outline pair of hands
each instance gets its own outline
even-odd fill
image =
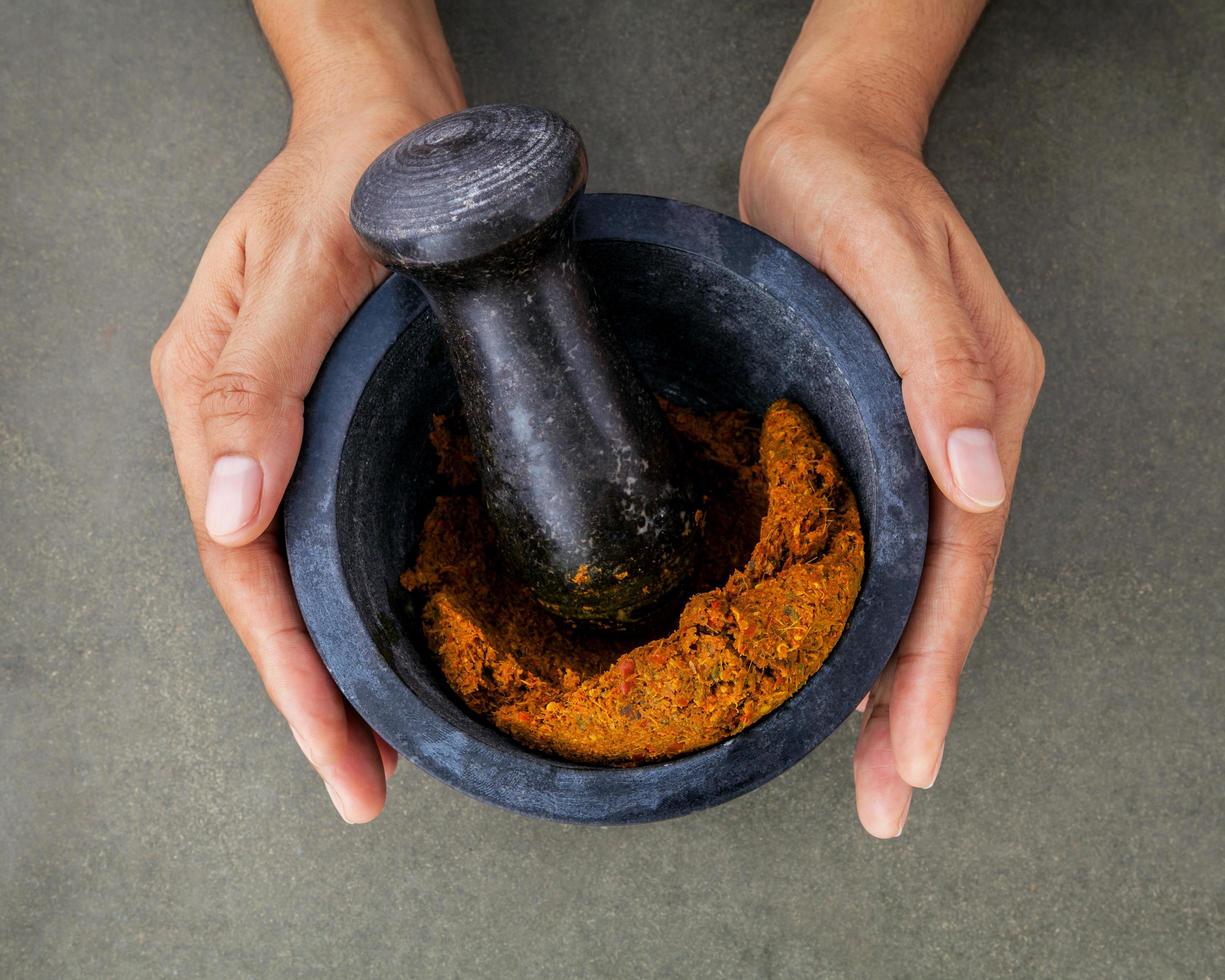
[[[906,409],[934,483],[926,565],[912,617],[893,659],[868,697],[854,765],[858,812],[865,828],[877,837],[897,836],[906,822],[913,790],[934,783],[955,704],[959,676],[986,609],[1025,426],[1042,380],[1041,349],[1006,297],[968,228],[921,158],[921,138],[898,139],[907,128],[828,104],[818,113],[795,101],[770,106],[746,143],[741,175],[741,217],[799,251],[846,290],[876,328],[903,382]],[[278,535],[277,512],[301,444],[303,400],[328,349],[355,309],[386,275],[365,254],[348,222],[349,197],[364,168],[389,144],[427,119],[401,106],[375,105],[293,126],[287,144],[225,216],[206,249],[183,304],[153,352],[152,375],[165,411],[201,558],[208,580],[251,655],[270,696],[347,822],[366,822],[380,813],[397,755],[346,705],[311,644],[293,594]]]

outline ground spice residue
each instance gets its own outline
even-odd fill
[[[576,631],[547,613],[503,567],[481,502],[471,448],[459,420],[436,417],[432,438],[448,488],[426,519],[416,565],[402,576],[402,585],[423,597],[422,626],[444,676],[465,705],[528,747],[579,763],[628,765],[664,759],[713,744],[744,729],[782,704],[820,667],[839,638],[858,594],[864,565],[864,546],[856,500],[834,457],[801,407],[781,400],[770,407],[758,428],[743,410],[700,414],[668,404],[663,406],[706,496],[704,546],[693,581],[693,593],[667,636],[633,637]]]

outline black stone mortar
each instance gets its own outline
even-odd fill
[[[463,707],[438,670],[399,576],[413,561],[421,525],[437,494],[436,457],[428,439],[432,415],[457,409],[457,391],[438,327],[418,287],[395,274],[361,307],[330,351],[307,401],[302,452],[284,504],[286,546],[295,590],[312,638],[340,690],[368,723],[401,754],[434,776],[474,797],[530,815],[581,823],[626,824],[674,817],[723,802],[757,787],[802,759],[847,718],[887,663],[910,613],[922,569],[927,529],[927,475],[906,419],[899,381],[872,328],[834,283],[780,243],[726,216],[671,200],[597,193],[581,198],[575,222],[579,259],[606,322],[618,330],[639,371],[655,392],[699,411],[743,407],[760,416],[774,399],[787,398],[805,407],[838,456],[858,498],[867,543],[864,584],[843,636],[822,668],[785,704],[747,730],[710,747],[676,759],[627,769],[572,764],[526,749]]]

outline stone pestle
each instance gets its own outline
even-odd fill
[[[628,628],[675,604],[693,566],[701,532],[695,492],[664,416],[609,324],[602,323],[576,259],[572,220],[588,174],[585,151],[577,132],[560,116],[543,108],[487,104],[437,119],[396,142],[369,167],[356,188],[351,207],[351,223],[374,257],[420,284],[442,328],[478,464],[483,496],[503,558],[545,608],[572,622],[606,628]]]

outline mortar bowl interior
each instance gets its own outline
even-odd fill
[[[466,710],[451,692],[423,641],[416,610],[397,579],[413,561],[418,533],[439,489],[428,435],[434,415],[458,409],[458,395],[437,324],[416,286],[395,274],[363,305],[334,345],[307,400],[303,447],[284,507],[286,545],[295,591],[314,642],[339,688],[365,720],[406,758],[461,791],[511,810],[564,821],[606,824],[633,823],[672,817],[721,803],[762,784],[804,757],[846,718],[883,669],[907,621],[922,567],[927,527],[927,476],[906,419],[898,380],[870,325],[832,282],[782,245],[729,217],[678,202],[628,195],[596,194],[582,198],[576,221],[579,258],[605,322],[618,331],[643,377],[658,394],[695,409],[745,408],[759,416],[779,397],[804,405],[838,456],[858,498],[866,539],[866,567],[861,593],[841,639],[822,668],[784,705],[737,736],[680,758],[629,769],[575,765],[526,749]]]

